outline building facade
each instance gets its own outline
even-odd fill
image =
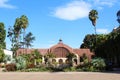
[[[62,63],[66,63],[67,61],[67,57],[66,59],[67,54],[71,53],[75,54],[76,57],[75,58],[73,61],[76,61],[76,64],[80,64],[80,60],[83,55],[85,54],[87,57],[89,61],[90,61],[93,55],[94,55],[91,51],[90,53],[90,49],[75,49],[63,43],[62,40],[59,40],[58,44],[55,45],[47,49],[37,49],[40,53],[41,54],[44,56],[49,53],[53,53],[56,57],[51,59],[52,63],[54,61],[55,62]],[[23,51],[23,49],[19,49],[17,52],[17,56],[23,54],[24,49]],[[26,50],[27,52],[25,53],[29,54],[36,49],[28,49]],[[45,62],[44,57],[43,58],[42,62],[44,63]]]

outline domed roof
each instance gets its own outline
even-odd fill
[[[63,43],[61,39],[60,39],[58,44],[55,45],[50,48],[50,50],[51,52],[55,50],[57,48],[61,47],[66,49],[70,52],[72,53],[73,51],[73,49],[67,45]]]

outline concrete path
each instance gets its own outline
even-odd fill
[[[120,80],[120,73],[106,73],[92,72],[0,72],[0,80]]]

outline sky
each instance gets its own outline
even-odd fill
[[[98,11],[98,17],[96,26],[97,32],[97,34],[106,34],[110,32],[116,27],[119,25],[117,21],[116,22],[117,17],[116,14],[120,9],[120,1],[118,0],[28,0],[0,0],[0,22],[3,22],[5,25],[6,32],[10,26],[13,26],[17,17],[21,17],[21,15],[25,15],[28,17],[29,23],[27,30],[26,28],[27,33],[30,32],[32,32],[36,39],[33,43],[33,47],[31,48],[48,48],[58,43],[60,38],[61,39],[62,39],[64,44],[66,44],[72,47],[73,48],[79,48],[82,43],[85,36],[85,35],[90,34],[94,34],[94,28],[91,23],[88,17],[90,10],[95,9]],[[6,37],[6,48],[9,49],[10,49],[11,45],[10,39]]]

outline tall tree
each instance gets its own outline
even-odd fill
[[[6,34],[6,30],[4,28],[4,23],[0,23],[0,63],[3,62],[5,55],[3,49],[7,48],[6,47],[5,40]]]
[[[106,41],[108,37],[108,35],[103,34],[99,34],[96,36],[93,34],[90,35],[89,33],[88,35],[86,35],[81,46],[79,47],[82,48],[88,48],[93,52],[94,52],[96,48],[103,44],[105,41],[106,43]],[[95,40],[97,37],[96,43],[95,45]],[[97,53],[96,52],[96,54],[97,54]]]
[[[0,63],[3,62],[5,55],[3,50],[0,45]]]
[[[94,10],[94,9],[90,11],[89,14],[89,18],[92,23],[92,26],[93,24],[95,31],[95,35],[96,33],[96,21],[98,18],[98,14],[97,10]]]
[[[23,42],[24,42],[25,35],[26,31],[25,31],[28,26],[29,22],[28,24],[28,20],[27,16],[23,15],[20,17],[21,22],[21,26],[23,30]],[[24,44],[23,43],[23,48],[24,48]]]
[[[28,49],[30,47],[33,45],[30,43],[34,43],[32,42],[36,39],[35,38],[31,32],[30,32],[25,36],[25,41],[24,43]]]
[[[104,38],[101,38],[101,44],[97,46],[96,50],[94,51],[98,54],[96,54],[97,57],[101,57],[105,59],[107,62],[111,62],[116,65],[116,64],[120,66],[120,53],[119,55],[120,51],[120,48],[119,50],[120,46],[119,47],[120,43],[120,33],[116,32],[113,32],[109,33],[107,36],[106,34],[106,38],[102,39]]]
[[[88,34],[89,35],[86,35],[81,46],[79,47],[82,48],[89,48],[93,53],[95,49],[95,35],[93,33],[92,35]]]
[[[19,46],[18,43],[18,39],[17,41],[18,37],[17,39],[18,34],[17,36],[15,30],[11,27],[8,28],[8,33],[7,37],[9,37],[9,40],[10,38],[12,48],[11,49],[13,52],[13,56],[15,56],[15,53]]]
[[[20,25],[21,25],[21,23],[20,18],[16,18],[13,28],[11,27],[8,28],[8,33],[7,38],[8,36],[10,40],[12,44],[11,43],[12,48],[11,49],[13,52],[13,56],[16,56],[16,52],[20,46],[20,39],[21,41],[20,36],[22,30],[20,29],[22,29]]]
[[[6,37],[6,32],[5,28],[4,23],[1,23],[0,21],[0,44],[2,49],[5,49],[6,47],[5,39]]]
[[[22,32],[23,30],[25,31],[26,27],[28,26],[28,20],[27,17],[25,15],[22,15],[20,18],[19,17],[17,18],[16,19],[13,28],[11,27],[8,29],[8,36],[10,38],[10,41],[12,42],[12,50],[14,52],[14,55],[16,53],[17,49],[19,49],[20,47],[22,47],[21,42],[23,43],[24,42],[24,38],[23,41],[21,41],[21,35],[22,35]],[[22,29],[24,29],[22,30]],[[24,37],[24,35],[23,36]],[[24,46],[24,45],[23,45]]]

